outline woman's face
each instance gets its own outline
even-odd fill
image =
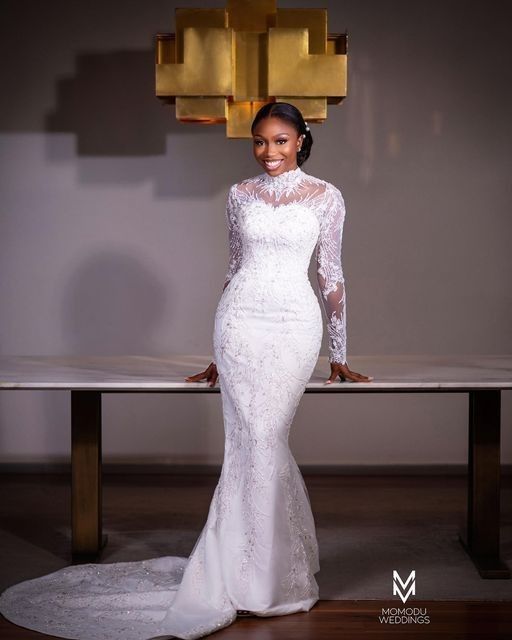
[[[253,132],[253,152],[258,163],[262,165],[266,172],[270,175],[275,176],[290,170],[297,168],[297,154],[302,142],[302,137],[290,123],[278,117],[272,116],[260,120]]]

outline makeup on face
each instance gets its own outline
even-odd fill
[[[269,175],[278,175],[286,171],[297,168],[297,152],[301,144],[301,137],[293,126],[284,120],[277,117],[267,117],[259,122],[253,133],[253,150],[255,158]]]

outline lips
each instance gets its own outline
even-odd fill
[[[283,161],[282,159],[280,160],[268,161],[264,161],[265,167],[270,170],[274,170],[278,168],[281,164]]]

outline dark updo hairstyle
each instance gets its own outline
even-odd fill
[[[301,149],[297,154],[297,165],[300,166],[308,159],[311,149],[313,143],[313,139],[310,131],[306,129],[306,124],[300,110],[292,104],[284,102],[272,102],[266,104],[259,109],[251,125],[251,133],[253,133],[256,126],[262,119],[269,117],[277,117],[290,123],[297,131],[298,135],[304,135]]]

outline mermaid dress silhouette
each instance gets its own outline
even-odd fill
[[[225,436],[223,465],[205,523],[189,557],[167,556],[139,561],[72,565],[7,588],[0,597],[0,612],[15,624],[59,637],[86,640],[146,640],[152,638],[199,638],[232,624],[239,609],[264,617],[310,610],[320,597],[315,575],[319,570],[318,547],[308,491],[288,443],[289,432],[299,401],[317,363],[323,332],[322,310],[308,277],[309,264],[315,250],[318,285],[329,336],[329,361],[346,363],[346,295],[341,260],[342,235],[345,209],[341,192],[334,185],[308,174],[298,167],[273,177],[266,173],[235,183],[229,190],[226,209],[229,245],[229,263],[223,291],[214,317],[213,344],[221,395]]]

